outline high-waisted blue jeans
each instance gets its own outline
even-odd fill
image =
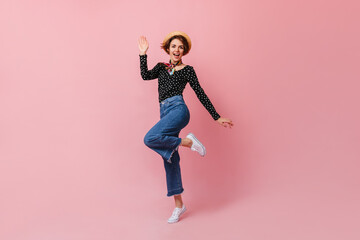
[[[154,125],[144,137],[144,143],[151,149],[158,153],[163,158],[166,175],[167,189],[168,191],[167,196],[171,196],[181,194],[184,190],[182,185],[180,165],[180,157],[178,152],[178,148],[181,142],[181,138],[178,137],[180,132],[189,122],[190,118],[190,114],[182,96],[178,95],[166,99],[160,103],[160,121]]]

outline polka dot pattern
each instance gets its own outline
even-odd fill
[[[158,82],[159,102],[176,95],[182,95],[186,85],[188,82],[196,94],[198,98],[202,104],[207,110],[211,115],[214,120],[216,120],[221,117],[216,111],[210,100],[205,93],[198,80],[197,76],[193,67],[189,65],[185,66],[182,70],[175,71],[173,75],[170,75],[166,69],[164,63],[159,63],[152,69],[148,71],[147,59],[147,55],[140,55],[140,65],[141,75],[144,80],[152,80],[158,78]]]

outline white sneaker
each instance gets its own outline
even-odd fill
[[[192,140],[193,143],[191,147],[191,150],[194,151],[198,152],[201,156],[205,156],[206,152],[206,150],[202,143],[193,135],[195,134],[189,133],[186,137]]]
[[[183,203],[183,207],[182,208],[178,208],[176,207],[173,212],[171,216],[168,220],[168,223],[174,223],[178,222],[180,217],[186,210],[186,208],[184,204]]]

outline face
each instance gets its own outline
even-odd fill
[[[182,42],[178,39],[173,39],[170,44],[169,48],[168,49],[171,61],[173,64],[181,60],[182,57],[184,52],[184,46]]]

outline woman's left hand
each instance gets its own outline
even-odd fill
[[[220,117],[220,118],[216,120],[219,124],[225,127],[227,127],[231,128],[233,125],[233,124],[232,120],[225,118]]]

